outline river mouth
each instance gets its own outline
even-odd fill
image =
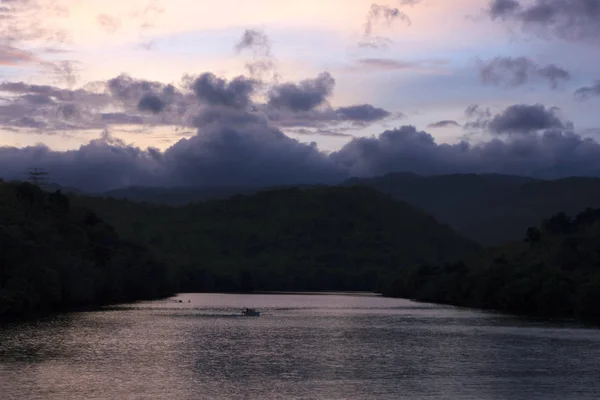
[[[168,299],[119,305],[96,310],[47,316],[36,320],[0,325],[0,393],[7,399],[248,399],[312,398],[337,399],[596,399],[600,389],[597,373],[600,369],[600,331],[571,324],[556,324],[504,315],[388,298],[366,293],[271,293],[256,294],[182,294]],[[241,310],[247,307],[261,311],[260,317],[242,317]]]

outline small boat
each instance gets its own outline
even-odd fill
[[[244,308],[246,309],[242,310],[242,315],[245,316],[251,316],[256,317],[260,316],[260,312],[254,309],[248,308]]]

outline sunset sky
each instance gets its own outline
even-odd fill
[[[379,2],[355,0],[0,0],[0,147],[0,176],[13,177],[32,164],[51,169],[59,182],[82,186],[92,172],[100,183],[88,186],[91,191],[136,184],[176,184],[242,183],[248,180],[261,184],[334,180],[353,175],[374,175],[403,169],[421,173],[466,172],[495,172],[545,176],[600,175],[600,47],[600,0],[388,0]],[[196,178],[210,171],[212,178]],[[235,130],[236,142],[228,141]]]

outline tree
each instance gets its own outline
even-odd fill
[[[525,242],[532,243],[538,243],[541,238],[541,231],[536,227],[529,227],[526,232],[526,235]]]

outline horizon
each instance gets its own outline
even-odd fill
[[[5,179],[13,179],[31,167],[47,168],[60,185],[100,191],[130,186],[292,185],[307,182],[328,184],[355,177],[370,177],[405,171],[423,175],[466,173],[513,175],[541,178],[600,175],[600,123],[596,112],[600,99],[600,71],[597,65],[600,34],[600,1],[591,0],[589,9],[580,3],[561,0],[464,0],[452,2],[433,0],[343,1],[308,2],[285,6],[273,0],[259,0],[232,8],[229,2],[136,0],[125,6],[115,1],[81,3],[74,0],[0,1],[0,109],[0,168]]]

